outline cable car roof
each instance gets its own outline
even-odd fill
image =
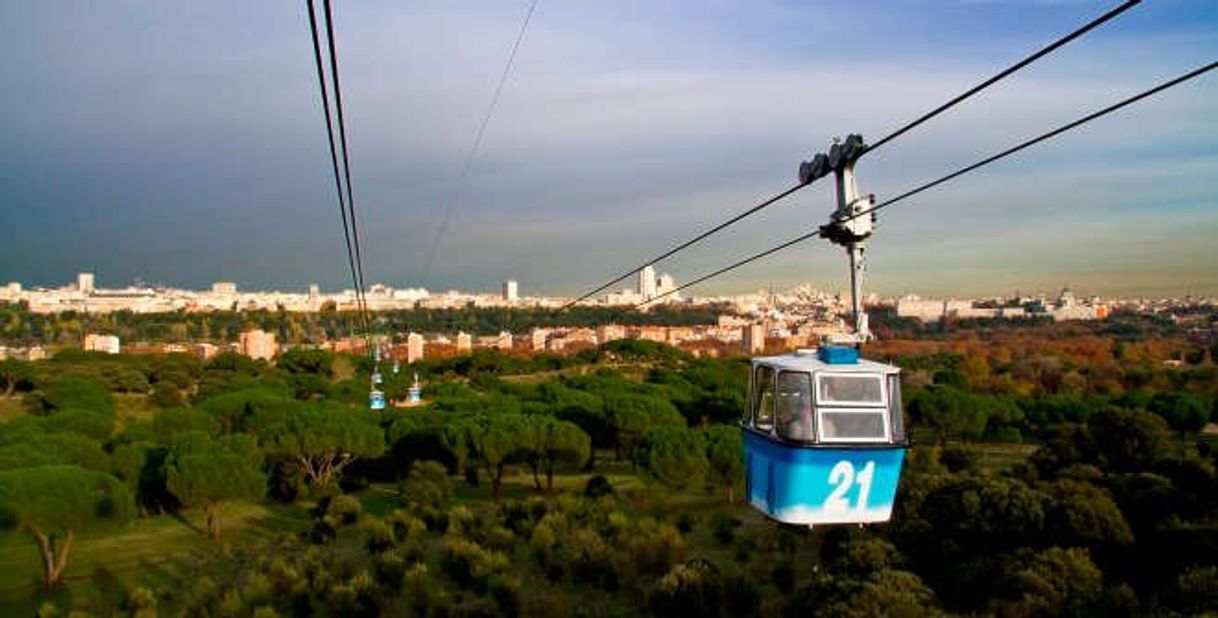
[[[854,362],[848,363],[828,363],[819,359],[816,350],[798,350],[791,353],[777,356],[761,357],[752,358],[753,365],[765,365],[781,370],[809,372],[816,372],[890,374],[896,374],[901,371],[898,367],[861,358]]]

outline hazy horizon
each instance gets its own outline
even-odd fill
[[[433,289],[494,290],[506,277],[521,281],[521,294],[574,295],[793,184],[798,164],[846,132],[877,138],[1118,4],[1086,0],[887,1],[857,5],[789,2],[539,3],[432,274],[420,281],[423,260],[528,2],[455,5],[432,0],[406,5],[381,1],[337,4],[335,17],[367,282]],[[191,290],[230,280],[245,289],[350,288],[303,2],[159,4],[65,0],[0,6],[0,69],[8,94],[0,104],[0,280],[57,287],[84,270],[97,273],[99,286],[119,286],[137,277]],[[881,295],[992,295],[1061,289],[1108,296],[1218,295],[1218,123],[1218,75],[1211,74],[882,212],[869,255],[869,289]],[[859,165],[859,185],[882,199],[1195,68],[1218,57],[1218,4],[1205,0],[1155,0],[1138,6],[984,94],[888,145]],[[813,187],[656,268],[684,282],[823,223],[832,205],[829,183]],[[845,255],[825,242],[811,241],[690,291],[699,297],[808,283],[826,291],[846,288]]]

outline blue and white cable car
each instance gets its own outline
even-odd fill
[[[374,388],[370,393],[369,398],[369,408],[372,410],[384,410],[386,407],[386,400],[384,392]]]
[[[746,469],[746,496],[751,504],[771,518],[784,523],[803,525],[883,522],[890,519],[907,443],[900,393],[899,367],[859,359],[856,348],[825,345],[815,351],[801,350],[789,355],[754,358],[749,399],[743,421]]]

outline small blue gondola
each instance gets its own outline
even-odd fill
[[[860,359],[856,348],[825,345],[815,351],[800,350],[792,354],[753,359],[749,398],[743,424],[746,468],[746,494],[751,505],[778,522],[802,525],[872,523],[889,521],[908,441],[902,413],[898,367]]]
[[[386,401],[384,393],[382,391],[373,389],[370,393],[369,400],[369,408],[372,410],[383,410],[386,406]]]

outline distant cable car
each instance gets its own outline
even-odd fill
[[[384,392],[376,389],[374,389],[370,392],[369,399],[369,408],[372,410],[384,410],[386,406],[386,400]]]
[[[890,519],[907,443],[901,403],[899,367],[859,359],[857,348],[825,345],[816,351],[801,350],[789,355],[753,358],[748,405],[742,422],[745,447],[747,497],[752,506],[779,522],[803,525],[883,522]]]
[[[383,384],[383,377],[378,368],[371,374],[371,381],[374,386]]]
[[[414,375],[414,380],[408,391],[408,402],[412,404],[416,404],[421,402],[422,389],[416,372]]]
[[[392,368],[392,370],[395,375],[399,373],[400,371],[400,363],[399,361],[395,359]]]

